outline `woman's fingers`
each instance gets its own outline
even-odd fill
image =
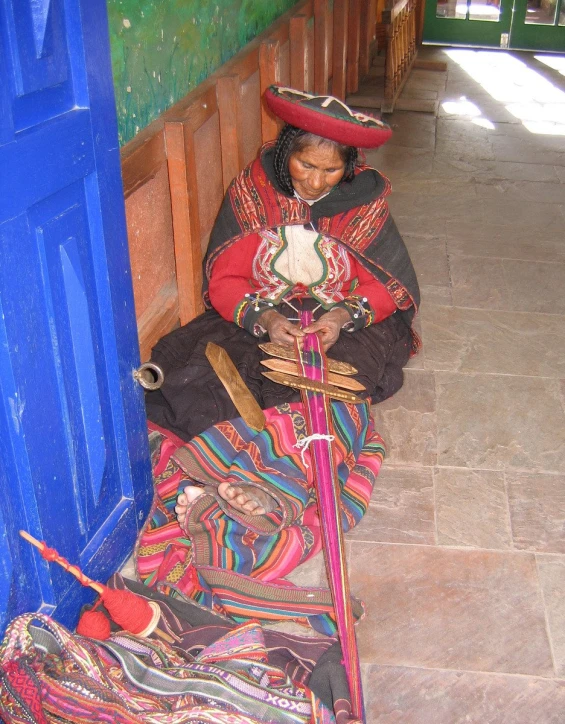
[[[331,310],[323,315],[316,321],[307,326],[303,331],[306,333],[319,333],[323,345],[326,352],[338,339],[343,325],[349,321],[350,317],[348,311],[339,307]]]
[[[325,350],[332,346],[338,339],[341,329],[338,321],[333,319],[325,319],[323,316],[321,319],[305,328],[304,333],[318,333]]]
[[[299,337],[305,335],[298,325],[294,324],[281,314],[270,309],[269,311],[260,316],[259,322],[266,329],[271,341],[278,344],[292,344],[295,337]]]

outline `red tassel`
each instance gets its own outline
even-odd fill
[[[79,635],[92,638],[99,640],[105,640],[109,638],[111,633],[111,627],[108,618],[100,611],[90,610],[83,613],[78,623],[76,630]]]

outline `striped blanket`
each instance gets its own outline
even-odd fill
[[[189,598],[237,622],[255,618],[265,621],[292,620],[307,623],[322,633],[334,635],[335,625],[331,596],[326,588],[299,588],[282,579],[296,567],[321,550],[320,524],[314,495],[312,463],[301,402],[265,410],[267,425],[261,433],[247,426],[241,418],[217,424],[186,444],[150,423],[151,436],[158,441],[153,459],[155,490],[153,507],[136,546],[137,572],[144,583],[170,595]],[[336,466],[341,490],[340,508],[344,532],[357,524],[367,509],[373,485],[384,456],[383,439],[374,431],[368,406],[333,402],[331,408],[335,438],[334,446]],[[272,512],[259,516],[239,514],[218,495],[217,486],[223,482],[260,489],[275,499],[276,507]],[[183,529],[177,523],[174,511],[177,495],[188,485],[200,485],[205,492],[190,504]],[[353,613],[357,619],[363,614],[362,604],[354,600]]]

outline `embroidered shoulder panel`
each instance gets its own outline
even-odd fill
[[[270,183],[259,159],[243,170],[231,185],[229,190],[232,207],[241,228],[245,233],[251,233],[260,229],[270,228],[282,225],[304,224],[309,220],[310,212],[309,207],[293,197],[286,196],[275,191]]]
[[[338,218],[327,217],[320,219],[319,226],[320,232],[340,239],[342,243],[362,255],[374,241],[381,231],[389,215],[388,204],[383,197],[381,200],[354,209]]]

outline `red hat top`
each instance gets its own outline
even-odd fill
[[[392,131],[388,125],[375,117],[353,111],[339,99],[326,95],[313,95],[293,89],[272,84],[264,93],[266,102],[274,114],[289,124],[306,131],[344,145],[365,148],[376,148],[385,143],[392,136]]]

